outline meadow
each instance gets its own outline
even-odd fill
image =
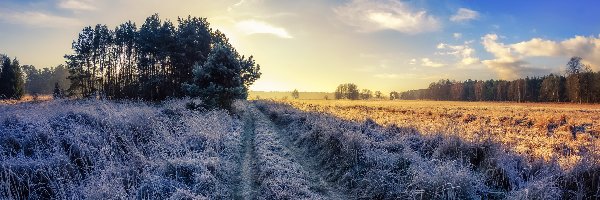
[[[293,144],[305,150],[305,153],[323,165],[323,176],[346,189],[354,196],[369,199],[593,199],[600,196],[600,167],[595,149],[597,141],[593,134],[594,126],[582,125],[596,120],[596,105],[572,105],[442,102],[398,101],[300,101],[268,101],[258,102],[259,107],[290,136]],[[585,127],[573,138],[568,126]],[[549,135],[547,127],[538,128],[553,123],[559,123]],[[551,149],[554,144],[573,153],[562,153],[555,149]],[[547,159],[536,152],[548,151],[552,159]],[[555,117],[545,113],[557,113]]]
[[[285,102],[299,109],[306,111],[328,113],[341,118],[360,122],[368,119],[385,126],[393,125],[417,128],[419,132],[425,135],[442,135],[458,137],[466,141],[477,142],[488,140],[502,144],[514,152],[533,159],[542,159],[547,161],[556,160],[563,168],[570,168],[590,154],[595,154],[600,146],[600,105],[588,104],[530,103],[498,102],[466,102],[444,101],[411,101],[407,100],[385,101],[347,101],[302,100]]]
[[[188,110],[185,105],[194,99],[178,99],[154,103],[131,101],[85,100],[55,100],[0,104],[0,199],[592,199],[600,197],[600,166],[592,145],[586,154],[582,149],[586,146],[571,147],[579,151],[570,155],[555,154],[550,160],[529,152],[524,152],[496,137],[501,135],[472,136],[468,126],[477,125],[474,129],[484,129],[484,113],[493,114],[502,110],[522,111],[544,109],[559,113],[592,112],[587,116],[594,117],[595,106],[548,105],[545,109],[540,104],[498,105],[491,107],[477,103],[378,101],[235,101],[232,110]],[[573,139],[564,126],[583,126],[589,118],[567,118],[565,123],[555,128],[553,135],[545,135],[545,140],[556,139],[570,145],[587,140],[597,142],[591,133],[595,126],[588,126]],[[535,132],[538,118],[528,117],[533,125],[524,126],[513,124],[515,130]],[[524,136],[506,141],[535,143],[524,139],[534,137]],[[567,158],[576,160],[562,165],[560,160]],[[513,114],[512,123],[522,114]],[[444,130],[445,123],[455,123]],[[500,124],[500,119],[489,119]]]

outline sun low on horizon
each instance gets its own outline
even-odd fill
[[[235,0],[213,1],[178,0],[174,1],[110,0],[102,1],[80,0],[6,0],[0,3],[0,51],[38,68],[54,66],[65,63],[64,55],[72,53],[71,44],[83,27],[98,24],[106,24],[110,29],[129,19],[140,26],[145,18],[155,13],[176,23],[178,17],[205,17],[214,29],[222,31],[241,54],[253,57],[261,67],[262,77],[249,88],[258,91],[290,91],[297,89],[301,91],[332,92],[339,84],[350,83],[375,91],[389,92],[425,88],[431,83],[441,79],[458,80],[511,79],[564,73],[564,67],[571,56],[578,56],[595,71],[600,70],[600,21],[596,20],[599,3],[595,1],[472,1],[379,0],[289,1],[261,0]]]

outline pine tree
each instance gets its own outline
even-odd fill
[[[185,84],[184,88],[190,96],[202,99],[204,108],[212,109],[213,108],[231,109],[231,105],[235,99],[243,99],[247,98],[248,86],[254,82],[261,74],[256,70],[259,66],[254,66],[254,61],[251,59],[240,58],[233,49],[226,45],[220,44],[216,44],[211,51],[206,62],[202,65],[196,65],[193,70],[194,80],[192,84]],[[251,62],[252,66],[248,66]]]
[[[19,62],[16,58],[12,61],[6,56],[2,56],[2,69],[0,73],[0,98],[7,99],[21,99],[24,94],[24,83],[23,76]]]

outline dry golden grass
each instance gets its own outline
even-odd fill
[[[358,101],[292,100],[286,102],[301,110],[323,112],[332,114],[345,119],[361,121],[370,118],[382,125],[395,124],[399,126],[409,126],[417,128],[423,134],[437,134],[454,135],[469,141],[491,140],[501,143],[516,152],[531,158],[541,158],[547,160],[556,159],[562,167],[568,168],[572,166],[588,153],[595,153],[600,147],[600,105],[533,103],[470,102],[414,101]]]
[[[54,98],[50,95],[34,95],[36,96],[29,95],[25,95],[22,99],[18,100],[0,100],[0,104],[15,104],[27,102],[31,102],[46,101],[52,100]]]

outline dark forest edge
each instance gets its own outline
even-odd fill
[[[525,102],[561,102],[584,103],[600,103],[600,72],[593,72],[589,65],[584,64],[581,57],[572,57],[566,65],[565,75],[560,75],[552,74],[540,77],[528,77],[510,81],[502,80],[471,80],[461,81],[441,80],[437,82],[431,83],[427,89],[411,90],[403,92],[390,92],[390,99],[415,100],[469,101],[502,101]]]

